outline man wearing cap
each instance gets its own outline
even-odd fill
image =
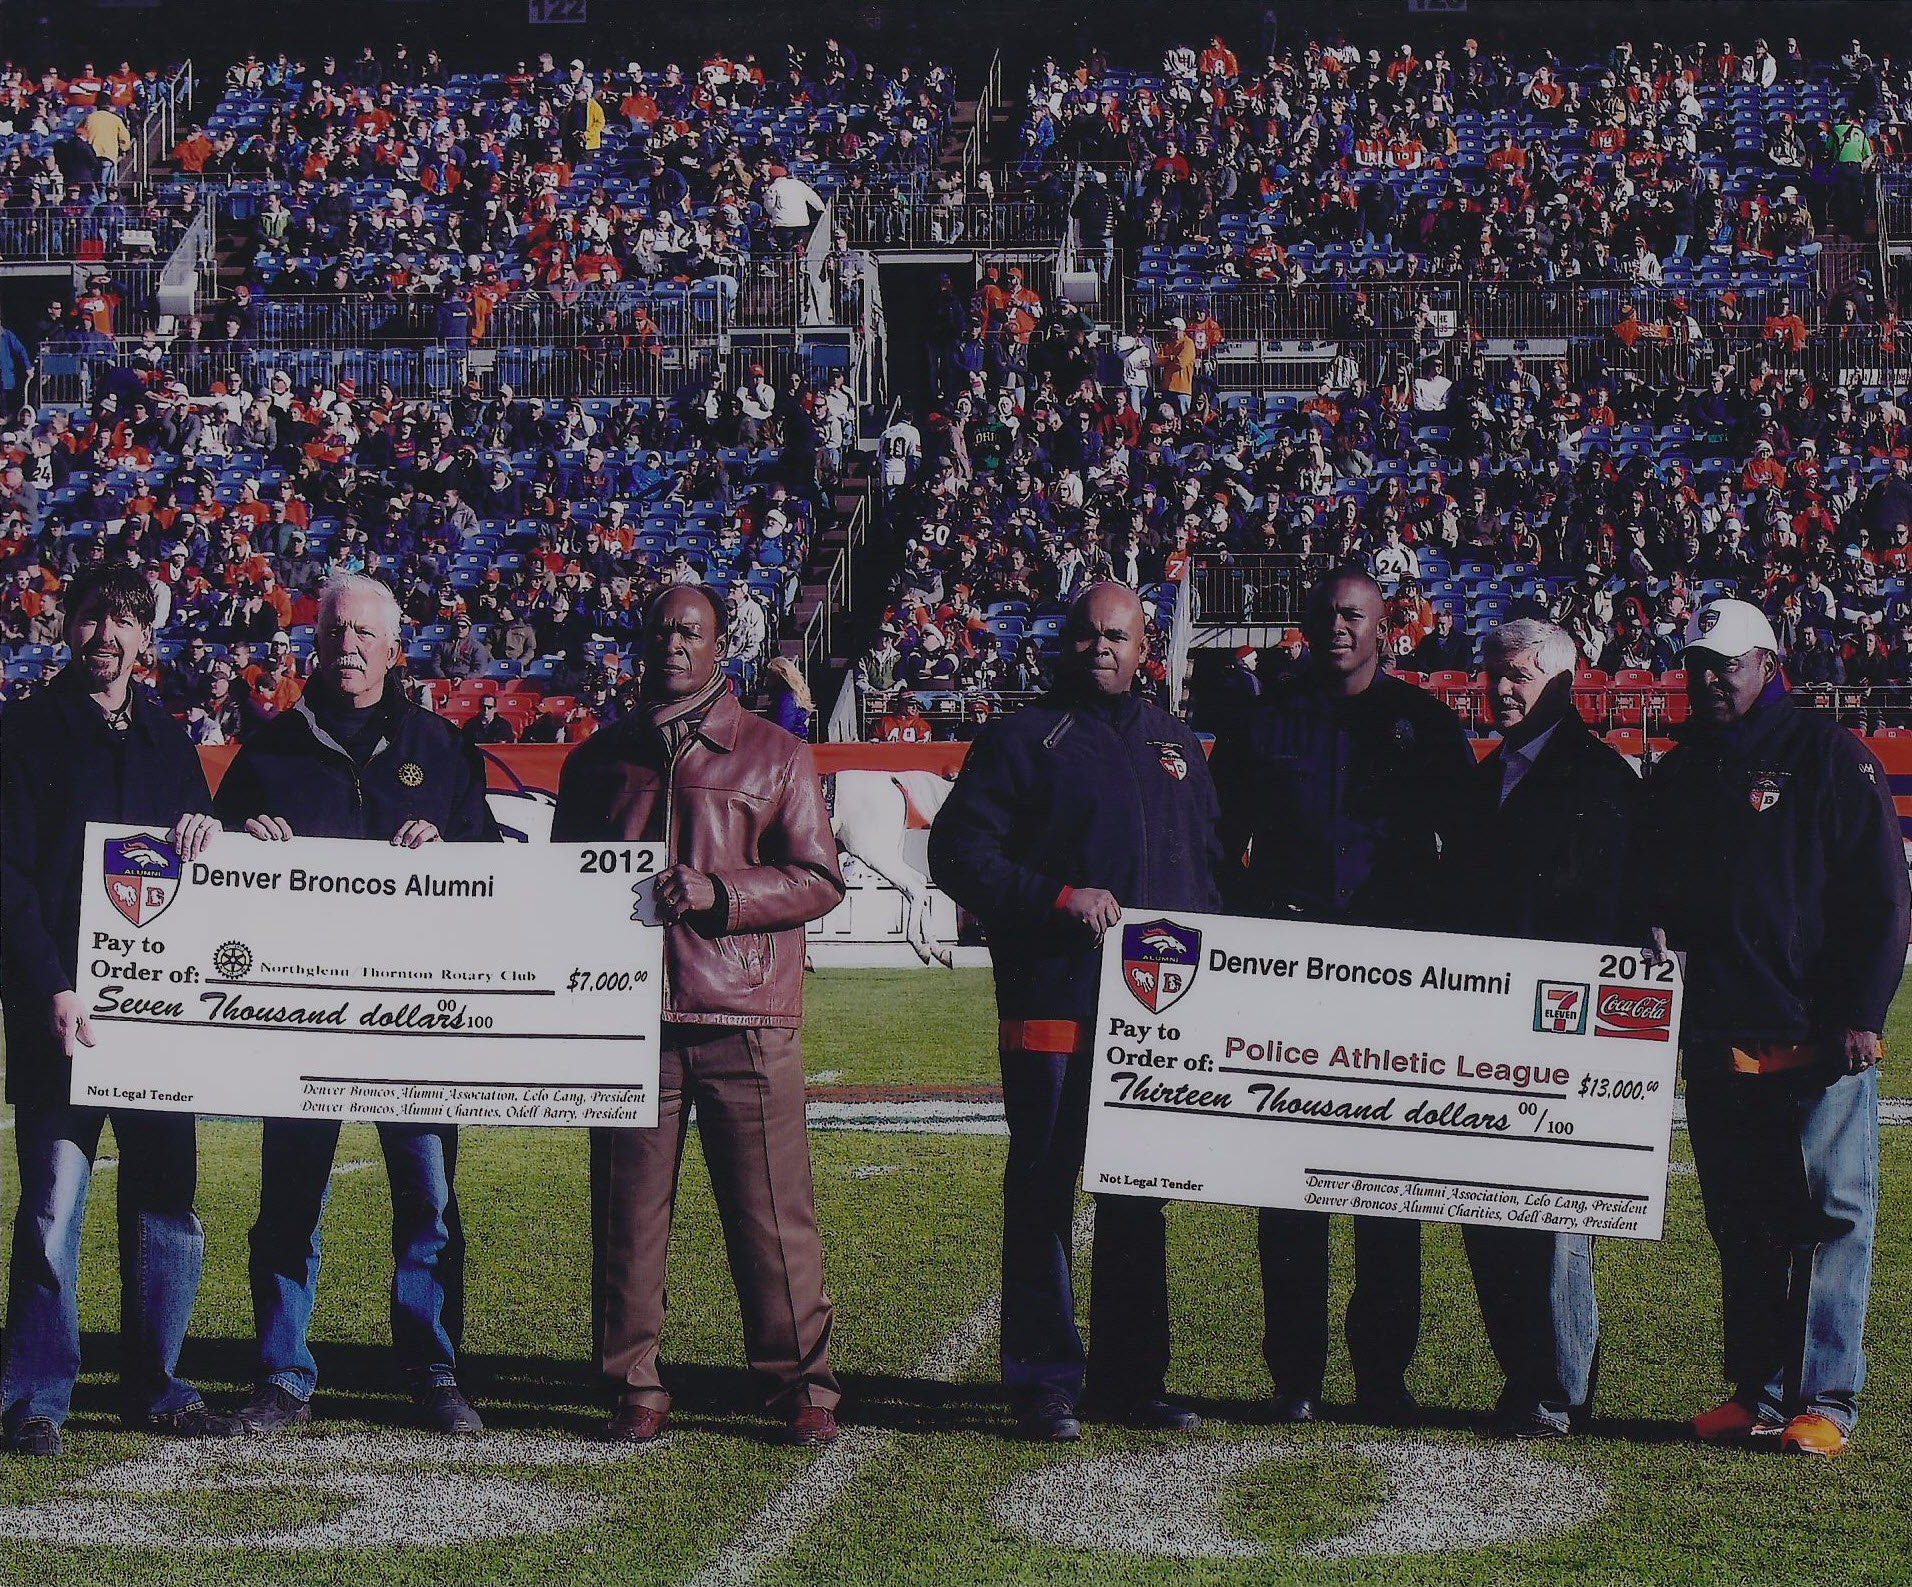
[[[738,445],[754,448],[764,445],[764,428],[769,422],[776,408],[776,392],[767,379],[762,365],[753,363],[749,367],[747,379],[738,386],[737,396],[741,411],[737,429]]]
[[[470,614],[460,612],[454,619],[455,638],[434,656],[430,676],[444,679],[459,680],[480,675],[492,662],[493,656],[482,635],[475,629]]]
[[[1628,873],[1629,904],[1658,945],[1686,955],[1682,1041],[1691,1143],[1709,1228],[1718,1249],[1722,1276],[1725,1370],[1733,1396],[1692,1420],[1696,1437],[1833,1457],[1844,1449],[1856,1418],[1878,1186],[1878,1069],[1886,1014],[1904,969],[1909,897],[1898,822],[1882,769],[1860,740],[1828,715],[1799,707],[1781,683],[1779,644],[1766,615],[1750,603],[1721,599],[1696,614],[1683,652],[1692,717],[1649,783]]]
[[[1097,1197],[1088,1358],[1076,1327],[1070,1270],[1076,1182],[1083,1162],[1102,937],[1158,910],[1212,911],[1220,901],[1214,884],[1216,800],[1200,743],[1182,723],[1135,695],[1131,685],[1147,651],[1144,610],[1132,589],[1101,582],[1079,597],[1068,618],[1056,690],[1015,714],[983,727],[930,834],[929,863],[935,882],[985,923],[994,966],[1004,1098],[1011,1139],[1004,1177],[1001,1368],[1023,1438],[1063,1442],[1081,1437],[1076,1407],[1086,1385],[1099,1414],[1133,1426],[1184,1432],[1198,1425],[1194,1412],[1164,1397],[1170,1345],[1163,1202],[1127,1196]]]

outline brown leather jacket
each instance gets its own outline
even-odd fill
[[[726,691],[712,704],[697,732],[671,763],[658,736],[641,721],[620,722],[587,738],[565,761],[553,820],[552,841],[666,841],[670,860],[707,872],[719,886],[719,911],[665,928],[665,1019],[673,1023],[794,1028],[801,1026],[805,923],[829,912],[845,896],[831,824],[809,747],[782,729],[753,716]]]

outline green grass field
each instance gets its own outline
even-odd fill
[[[0,1460],[0,1577],[20,1582],[231,1582],[658,1581],[864,1582],[1457,1583],[1912,1582],[1912,1129],[1888,1129],[1864,1421],[1851,1455],[1832,1465],[1703,1449],[1681,1439],[1683,1418],[1720,1396],[1717,1276],[1690,1172],[1674,1177],[1664,1243],[1603,1242],[1597,1266],[1605,1339],[1596,1426],[1588,1436],[1521,1457],[1585,1513],[1564,1528],[1543,1504],[1505,1541],[1459,1550],[1320,1559],[1304,1552],[1403,1506],[1418,1480],[1444,1504],[1471,1488],[1491,1506],[1501,1449],[1473,1432],[1497,1386],[1454,1229],[1428,1231],[1426,1329],[1411,1385],[1429,1408],[1427,1427],[1398,1433],[1334,1422],[1280,1433],[1264,1426],[1252,1214],[1232,1207],[1172,1209],[1177,1358],[1170,1385],[1208,1415],[1196,1455],[1235,1472],[1191,1497],[1186,1483],[1122,1488],[1123,1459],[1189,1443],[1096,1427],[1072,1450],[1007,1442],[988,1336],[940,1382],[916,1373],[995,1290],[1000,1138],[861,1133],[815,1135],[820,1208],[853,1438],[826,1457],[779,1447],[752,1409],[716,1220],[701,1167],[685,1173],[672,1278],[665,1368],[677,1394],[677,1429],[663,1448],[607,1455],[586,1440],[602,1413],[588,1370],[588,1234],[583,1136],[569,1131],[466,1131],[458,1181],[471,1245],[465,1380],[494,1430],[474,1451],[411,1441],[386,1342],[387,1194],[370,1129],[346,1131],[334,1185],[317,1316],[321,1419],[309,1435],[200,1452],[116,1432],[112,1365],[117,1296],[110,1168],[95,1182],[81,1300],[87,1365],[61,1460]],[[956,1086],[995,1078],[986,973],[835,972],[811,978],[807,1067],[849,1085]],[[207,1268],[185,1366],[216,1402],[233,1400],[249,1380],[250,1323],[242,1259],[257,1183],[257,1127],[217,1123],[200,1131]],[[1236,1558],[1166,1559],[1119,1546],[1148,1515],[1210,1504]],[[764,1507],[792,1486],[815,1499],[814,1516],[745,1565],[731,1552]],[[1091,1548],[1043,1539],[1045,1510],[1015,1496],[1042,1482],[1078,1522],[1122,1491]],[[1344,1359],[1329,1382],[1330,1401],[1350,1397]],[[1912,1021],[1898,1020],[1892,1046],[1912,1055]],[[10,1215],[15,1181],[8,1151],[3,1194]]]

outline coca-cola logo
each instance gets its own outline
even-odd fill
[[[1596,1004],[1596,1035],[1641,1040],[1670,1041],[1672,1010],[1672,992],[1667,990],[1601,984]]]

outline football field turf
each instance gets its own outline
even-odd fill
[[[1397,1432],[1336,1420],[1294,1431],[1264,1426],[1252,1213],[1237,1208],[1171,1207],[1176,1357],[1170,1384],[1207,1417],[1192,1439],[1090,1427],[1081,1445],[1059,1450],[1011,1443],[993,1377],[1000,1135],[827,1131],[812,1137],[848,1435],[826,1454],[782,1448],[754,1409],[714,1210],[700,1162],[686,1162],[674,1250],[664,1369],[677,1397],[673,1432],[656,1448],[626,1452],[590,1440],[604,1412],[588,1369],[586,1143],[578,1131],[466,1130],[457,1180],[470,1246],[465,1381],[493,1432],[456,1444],[412,1434],[387,1345],[388,1198],[372,1130],[347,1128],[335,1170],[314,1336],[322,1379],[313,1429],[287,1438],[190,1447],[118,1433],[112,1367],[117,1301],[111,1167],[102,1164],[88,1216],[81,1302],[86,1366],[60,1460],[0,1459],[0,1579],[25,1582],[403,1582],[996,1583],[1757,1583],[1912,1582],[1912,1127],[1882,1131],[1884,1179],[1862,1424],[1851,1454],[1832,1464],[1701,1448],[1683,1439],[1684,1418],[1719,1398],[1718,1279],[1682,1132],[1676,1138],[1666,1240],[1600,1243],[1596,1263],[1605,1344],[1592,1433],[1546,1449],[1507,1448],[1475,1432],[1498,1386],[1454,1228],[1427,1231],[1425,1331],[1410,1385],[1428,1408],[1424,1426]],[[993,1015],[986,972],[830,972],[810,978],[806,1068],[829,1085],[925,1089],[993,1083]],[[257,1126],[203,1124],[199,1207],[208,1232],[206,1271],[184,1367],[219,1404],[245,1388],[252,1359],[243,1252],[257,1190]],[[1888,1048],[1912,1056],[1912,999],[1903,999]],[[1327,1399],[1344,1407],[1352,1388],[1338,1343]],[[16,1182],[9,1148],[2,1185],[10,1219]],[[1907,1073],[1888,1070],[1888,1093],[1908,1095]]]

